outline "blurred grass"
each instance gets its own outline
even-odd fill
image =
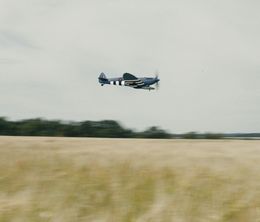
[[[125,222],[140,221],[158,222],[183,221],[201,222],[206,221],[233,222],[260,221],[260,142],[254,141],[202,141],[146,140],[85,139],[47,138],[30,138],[0,137],[0,222],[20,221],[33,221],[37,222],[50,221],[121,221]]]

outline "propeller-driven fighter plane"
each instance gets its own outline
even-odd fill
[[[154,78],[148,77],[141,77],[139,78],[129,73],[124,73],[122,77],[114,78],[107,78],[105,74],[103,73],[101,73],[98,79],[101,86],[103,86],[107,84],[111,85],[126,86],[131,87],[135,89],[141,89],[150,90],[154,90],[155,88],[150,86],[155,84],[156,88],[157,89],[158,89],[160,80],[157,74]]]

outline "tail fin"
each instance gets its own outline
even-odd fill
[[[106,81],[107,79],[106,75],[102,72],[99,77],[99,81],[100,80]]]
[[[103,86],[105,84],[109,84],[109,81],[104,73],[102,72],[99,77],[98,79],[99,83]]]

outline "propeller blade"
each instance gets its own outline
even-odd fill
[[[157,69],[155,72],[155,78],[158,79],[159,75],[159,71]]]
[[[156,86],[155,84],[156,90],[159,90],[160,86],[159,82],[156,82]]]
[[[159,79],[159,72],[157,69],[155,72],[155,79]],[[160,86],[159,82],[160,81],[156,82],[155,86],[157,91],[158,89],[159,91]]]

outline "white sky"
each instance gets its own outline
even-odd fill
[[[124,126],[136,129],[143,129],[149,126],[156,125],[175,133],[190,131],[233,132],[260,132],[260,0],[163,0],[159,1],[151,0],[84,0],[0,0],[0,115],[15,119],[42,117],[50,119],[77,120],[91,120],[114,119],[120,121]],[[98,75],[103,71],[109,77],[116,77],[128,72],[141,76],[153,76],[156,70],[160,71],[161,86],[159,91],[136,90],[124,87],[109,86],[101,87],[97,82]]]

